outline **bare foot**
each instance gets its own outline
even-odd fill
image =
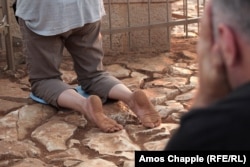
[[[112,133],[110,132],[115,132],[120,130],[123,129],[123,126],[117,123],[116,121],[109,118],[103,113],[102,104],[102,103],[99,97],[94,95],[92,95],[88,97],[87,102],[87,106],[85,115],[89,120],[97,125],[102,131]]]
[[[138,90],[134,92],[133,93],[130,103],[130,107],[132,110],[138,117],[144,126],[149,128],[153,128],[159,126],[161,123],[161,118],[159,114],[154,108],[154,107],[149,100],[146,95],[142,90]]]

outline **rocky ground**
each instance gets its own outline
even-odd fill
[[[104,110],[107,115],[123,125],[124,125],[124,130],[114,133],[104,133],[95,127],[82,116],[76,112],[67,110],[58,110],[48,105],[39,104],[29,99],[30,87],[26,73],[25,65],[20,65],[17,71],[14,75],[1,71],[0,88],[0,143],[1,147],[0,152],[0,166],[27,167],[34,166],[38,167],[51,166],[77,167],[86,166],[107,166],[130,167],[134,166],[134,150],[162,150],[167,143],[169,139],[179,125],[180,117],[187,111],[189,107],[197,86],[197,67],[195,50],[196,38],[172,38],[172,48],[171,52],[161,53],[117,55],[107,55],[104,61],[107,70],[120,79],[132,90],[143,89],[147,94],[162,118],[162,125],[154,129],[147,129],[142,126],[134,114],[121,102],[114,102],[104,105]],[[75,75],[72,69],[72,62],[69,57],[65,57],[62,66],[63,78],[68,84],[76,85],[76,80]]]
[[[15,167],[80,167],[84,166],[121,167],[134,167],[134,150],[162,150],[165,146],[179,125],[180,117],[187,112],[189,108],[197,87],[197,57],[195,49],[197,38],[195,34],[192,35],[195,37],[183,38],[183,34],[175,35],[171,40],[171,51],[164,53],[133,53],[110,55],[106,55],[104,62],[106,69],[115,76],[120,79],[132,90],[143,89],[154,105],[156,110],[160,113],[163,122],[161,126],[154,129],[147,129],[142,126],[134,114],[130,111],[126,105],[121,102],[111,102],[104,105],[104,111],[110,118],[114,119],[125,127],[123,130],[115,133],[103,133],[81,115],[74,111],[64,109],[58,110],[48,105],[39,104],[33,101],[29,98],[30,90],[26,69],[24,64],[19,65],[16,72],[4,71],[5,62],[1,59],[0,64],[1,69],[0,76],[0,167],[4,167],[8,166]],[[72,85],[77,85],[76,78],[70,57],[64,57],[61,69],[64,81]],[[180,31],[177,28],[172,30]]]

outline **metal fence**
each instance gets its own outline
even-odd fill
[[[10,4],[12,3],[8,0],[1,0],[1,13],[0,13],[2,20],[1,18],[0,27],[0,43],[1,49],[5,49],[6,58],[7,64],[7,68],[11,70],[15,70],[15,63],[13,51],[13,44],[12,40],[13,38],[11,28],[11,20],[10,22],[11,17],[11,13],[10,11],[12,6]]]
[[[164,46],[168,51],[170,48],[171,28],[177,26],[183,26],[183,30],[186,35],[184,36],[188,37],[189,29],[189,24],[198,24],[202,10],[200,7],[204,6],[206,0],[104,0],[106,15],[103,20],[103,24],[102,33],[104,37],[105,48],[118,50],[122,48],[123,51],[129,50],[135,48],[153,48],[161,43],[160,39],[164,40]],[[15,63],[13,51],[13,36],[11,30],[12,25],[10,19],[14,20],[14,16],[11,12],[11,5],[12,0],[1,0],[1,12],[2,20],[0,24],[0,33],[1,41],[3,41],[5,50],[8,69],[15,70]],[[189,12],[189,2],[196,3],[196,13],[191,15]],[[173,10],[174,3],[181,3],[181,13],[174,13]],[[140,43],[139,47],[136,46]]]
[[[133,48],[136,43],[132,43],[132,34],[139,31],[146,31],[148,32],[143,34],[145,42],[142,48],[145,49],[145,47],[155,47],[151,44],[155,41],[151,38],[154,36],[152,32],[157,29],[164,28],[167,33],[163,33],[165,40],[165,47],[168,51],[170,48],[171,28],[173,27],[182,25],[186,37],[188,37],[189,29],[189,24],[198,24],[195,26],[199,27],[198,23],[200,18],[201,13],[206,0],[116,0],[118,1],[112,0],[104,0],[107,13],[107,18],[108,22],[106,27],[102,31],[102,33],[109,36],[109,48],[113,49],[113,40],[115,40],[115,35],[118,34],[126,33],[125,38],[126,36],[128,45],[127,49]],[[119,27],[112,26],[116,20],[112,19],[116,17],[117,13],[113,12],[115,7],[115,2],[121,6],[125,6],[126,10],[125,21],[126,23]],[[140,16],[145,20],[144,24],[136,25],[132,25],[131,20],[137,15],[141,15],[138,11],[140,7],[144,7],[147,13]],[[181,13],[177,14],[173,12],[173,5],[176,3],[181,3],[182,5]],[[189,12],[189,5],[191,1],[196,6],[196,10],[195,15],[192,11],[192,16]],[[152,19],[154,15],[158,13],[163,15],[162,18]],[[134,5],[134,9],[137,7],[137,11],[132,11]],[[164,8],[166,10],[157,10],[160,8]],[[147,36],[148,40],[145,40],[145,36]],[[137,5],[135,8],[135,4],[141,4]],[[156,37],[157,41],[159,42],[158,38]],[[141,22],[138,19],[137,22]],[[154,4],[161,4],[157,5]]]

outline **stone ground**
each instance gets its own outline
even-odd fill
[[[33,101],[29,98],[30,90],[26,69],[24,64],[19,65],[15,73],[4,71],[5,61],[0,59],[0,154],[0,167],[29,167],[33,166],[40,167],[80,167],[84,166],[121,167],[134,167],[134,150],[162,150],[165,146],[179,125],[180,117],[187,112],[198,85],[197,80],[197,57],[195,49],[197,41],[197,36],[193,34],[194,37],[184,38],[179,34],[171,39],[171,51],[164,53],[132,53],[112,55],[106,55],[104,62],[106,69],[115,76],[120,79],[132,90],[143,89],[154,105],[156,110],[160,113],[163,122],[161,126],[153,129],[147,129],[142,126],[134,114],[121,102],[111,102],[104,105],[104,111],[109,117],[114,119],[124,126],[124,130],[114,133],[104,133],[87,121],[84,117],[73,111],[63,109],[59,111],[48,105],[39,104]],[[70,57],[64,57],[61,69],[63,74],[63,80],[72,85],[77,85],[75,74],[73,71],[72,62]],[[172,31],[180,31],[177,28]]]
[[[195,48],[197,38],[172,38],[172,48],[171,52],[161,53],[140,54],[114,55],[116,56],[106,55],[104,63],[108,71],[123,81],[127,86],[133,90],[138,89],[143,89],[147,94],[162,118],[162,125],[154,129],[147,129],[143,127],[132,112],[121,102],[114,102],[104,105],[104,110],[107,115],[125,126],[123,131],[108,134],[102,132],[87,121],[84,117],[73,111],[65,110],[56,111],[53,107],[36,103],[29,98],[30,88],[24,64],[19,66],[17,72],[13,74],[1,71],[0,88],[0,166],[27,167],[34,166],[38,167],[51,166],[77,167],[86,166],[107,166],[130,167],[134,166],[134,150],[162,150],[178,126],[180,117],[187,111],[189,107],[197,86],[197,68]],[[70,84],[77,85],[75,75],[72,69],[72,63],[69,57],[65,57],[62,65],[63,79]]]

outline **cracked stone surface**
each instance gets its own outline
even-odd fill
[[[25,65],[19,65],[16,74],[12,74],[7,71],[0,71],[0,147],[0,167],[28,167],[32,166],[41,167],[80,167],[84,166],[121,167],[134,167],[134,151],[139,150],[162,150],[168,142],[171,137],[179,126],[180,119],[188,110],[198,85],[197,70],[198,72],[196,48],[197,37],[187,38],[172,38],[171,51],[164,53],[129,53],[117,55],[106,55],[104,62],[105,68],[116,77],[120,79],[132,90],[143,89],[160,114],[163,123],[159,127],[152,129],[147,129],[142,126],[137,118],[123,102],[112,102],[104,105],[104,111],[107,116],[115,120],[124,126],[123,130],[113,133],[104,133],[88,122],[85,118],[74,111],[64,109],[58,110],[48,105],[39,104],[29,99],[30,87],[26,70]],[[61,70],[63,74],[63,80],[72,85],[77,85],[76,76],[73,70],[72,61],[70,57],[65,56],[62,63]],[[0,60],[0,67],[4,63]]]
[[[173,50],[168,53],[160,54],[157,62],[157,55],[153,55],[154,59],[154,65],[159,67],[147,69],[147,65],[153,60],[146,57],[152,55],[125,55],[129,62],[132,57],[136,56],[140,65],[136,66],[136,61],[132,64],[126,63],[124,57],[121,63],[117,64],[112,64],[113,56],[108,54],[104,62],[107,70],[120,79],[128,86],[133,89],[143,89],[154,105],[156,110],[159,112],[163,122],[160,127],[149,129],[144,128],[130,109],[122,102],[113,102],[104,105],[104,112],[111,118],[124,125],[124,129],[118,132],[109,134],[102,132],[91,124],[81,115],[73,111],[65,110],[58,110],[48,105],[39,104],[29,99],[30,88],[22,89],[25,85],[29,85],[27,77],[21,78],[17,78],[12,82],[9,77],[4,77],[0,79],[1,89],[0,104],[1,102],[0,121],[0,166],[13,166],[17,167],[34,166],[61,166],[65,167],[86,166],[106,166],[133,167],[134,151],[139,150],[162,150],[178,127],[181,116],[187,112],[189,104],[193,97],[198,83],[197,74],[197,68],[190,68],[190,66],[195,67],[196,62],[196,58],[192,56],[192,62],[189,58],[187,63],[184,58],[180,65],[178,55],[179,50]],[[65,82],[74,84],[75,74],[62,68]],[[195,56],[194,45],[189,45],[183,48],[189,50],[182,53],[187,53],[191,52]],[[179,72],[165,71],[173,67]],[[169,64],[162,61],[164,58],[164,54],[166,59],[170,59]],[[184,39],[175,39],[177,43],[181,44]],[[70,60],[67,56],[63,63],[67,64]],[[186,39],[187,40],[196,40],[196,38]]]

